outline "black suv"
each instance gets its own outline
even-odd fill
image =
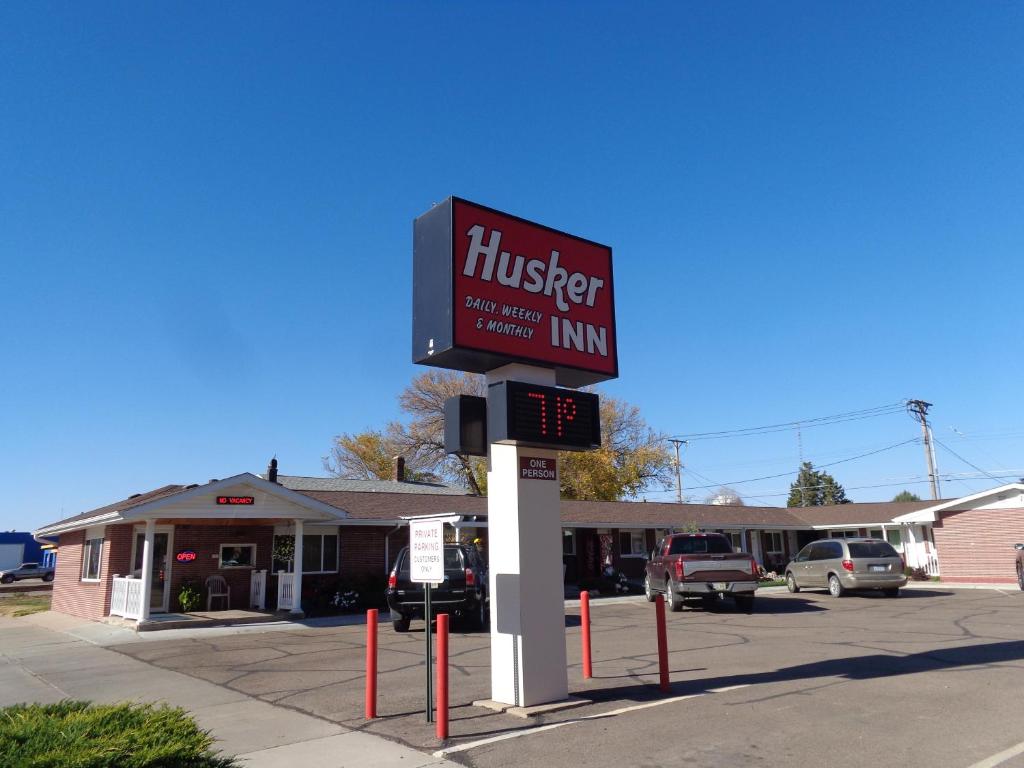
[[[444,582],[431,590],[431,604],[433,614],[444,613],[466,620],[476,629],[485,629],[489,620],[489,607],[486,593],[487,585],[487,568],[482,556],[472,545],[446,544],[444,548],[444,561],[445,571]],[[412,618],[424,618],[425,591],[423,584],[411,582],[409,576],[408,546],[399,551],[394,567],[389,576],[386,594],[395,632],[407,632]]]

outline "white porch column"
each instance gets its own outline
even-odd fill
[[[300,519],[294,519],[295,535],[293,573],[293,598],[291,612],[293,614],[301,614],[302,574],[304,521]]]
[[[142,592],[141,620],[147,620],[150,616],[150,605],[152,586],[152,570],[156,519],[146,519],[145,526],[141,568]]]

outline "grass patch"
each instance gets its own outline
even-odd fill
[[[51,606],[51,594],[41,595],[19,594],[18,593],[0,596],[0,616],[19,617],[43,611],[49,610]]]
[[[213,738],[207,731],[202,731],[184,709],[140,704],[94,705],[84,701],[65,700],[56,704],[42,705],[18,705],[0,709],[0,768],[142,768],[231,768],[238,765],[234,759],[221,757],[211,749]]]
[[[759,588],[764,587],[786,586],[786,581],[783,577],[778,579],[759,581],[758,586]]]

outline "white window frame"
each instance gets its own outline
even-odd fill
[[[255,569],[257,557],[257,544],[250,542],[245,542],[241,543],[223,543],[218,545],[218,569],[228,570],[233,569]],[[251,564],[245,565],[225,565],[223,558],[223,549],[230,547],[234,547],[238,548],[249,547],[252,549],[252,553]]]
[[[838,530],[829,530],[828,534],[828,538],[840,539],[855,538],[859,537],[859,529],[840,529]]]
[[[646,541],[644,529],[619,529],[618,533],[619,537],[620,557],[627,558],[646,558]],[[621,550],[621,543],[623,534],[629,534],[631,547],[628,553]],[[639,550],[637,550],[636,544],[639,540]]]
[[[734,529],[725,529],[721,532],[729,541],[735,552],[741,552],[745,551],[743,540],[743,534],[742,530]]]
[[[876,538],[880,539],[885,540],[885,533],[883,529],[880,528],[876,529],[868,529],[868,538]],[[877,532],[877,536],[875,535]]]
[[[774,530],[764,532],[765,555],[783,555],[785,551],[784,546],[784,539],[782,531]],[[777,536],[778,538],[779,549],[775,549],[772,545],[772,539]]]
[[[563,544],[562,553],[565,556],[572,556],[576,554],[576,545],[575,530],[570,528],[562,528],[562,540]],[[564,543],[567,538],[569,539],[571,547],[569,551],[566,551]]]
[[[316,532],[303,534],[304,538],[307,537],[317,536],[321,537],[321,568],[323,568],[323,539],[329,537],[334,537],[336,541],[335,555],[336,557],[336,568],[333,570],[321,570],[311,571],[303,570],[303,575],[323,575],[340,573],[341,558],[339,533],[336,531],[332,533],[324,533]],[[294,573],[294,558],[287,561],[287,567],[284,573]],[[294,533],[275,533],[273,537],[286,536],[294,536]],[[283,571],[273,571],[280,574]]]
[[[82,554],[81,581],[87,583],[97,583],[101,582],[102,578],[104,537],[102,533],[97,536],[88,537],[84,540],[82,548]],[[96,541],[98,542],[99,552],[97,560],[97,566],[96,575],[93,577],[88,576],[88,569],[91,558],[91,553]]]

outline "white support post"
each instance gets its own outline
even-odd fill
[[[146,519],[145,527],[141,567],[142,593],[141,597],[140,620],[144,621],[150,618],[150,600],[152,588],[152,572],[156,519]]]
[[[526,707],[568,699],[559,484],[558,480],[520,479],[520,457],[556,460],[556,451],[491,443],[488,482],[489,579],[491,622],[491,660],[492,698],[497,702]],[[512,364],[488,374],[488,383],[509,379],[547,385],[554,384],[554,372]]]
[[[292,614],[302,614],[301,602],[302,584],[303,545],[304,523],[302,519],[294,519],[295,535],[293,573],[293,595],[291,611]]]

